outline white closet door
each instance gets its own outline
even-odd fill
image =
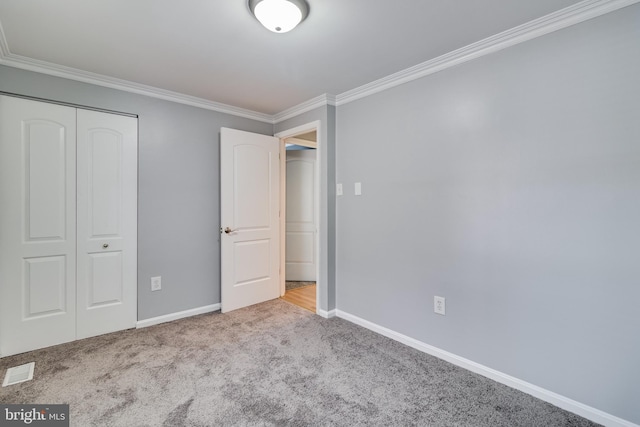
[[[137,119],[92,111],[78,110],[77,182],[78,216],[77,225],[78,235],[77,258],[77,339],[134,327],[137,319]]]
[[[76,302],[75,285],[76,263],[76,179],[76,109],[0,95],[0,355],[5,356],[74,340],[76,336]]]

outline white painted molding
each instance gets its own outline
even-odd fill
[[[0,26],[0,64],[26,70],[110,88],[138,94],[223,113],[273,124],[273,116],[241,108],[175,92],[111,77],[34,59],[10,53],[4,34]]]
[[[274,135],[277,138],[282,139],[286,139],[292,137],[315,130],[318,132],[317,137],[317,143],[321,140],[320,136],[321,130],[321,120],[316,120],[296,127],[279,132]]]
[[[535,385],[506,374],[412,338],[376,324],[338,309],[334,310],[338,317],[368,329],[418,350],[488,378],[505,385],[523,392],[595,422],[610,427],[640,427],[640,426],[631,422],[586,405]]]
[[[0,64],[97,85],[153,97],[268,123],[275,124],[322,106],[329,105],[339,106],[385,90],[429,75],[471,60],[579,23],[631,5],[640,2],[640,0],[586,0],[550,14],[422,63],[337,95],[323,94],[273,115],[262,113],[183,94],[50,63],[21,56],[10,53],[4,33],[0,23]]]
[[[286,144],[291,144],[309,148],[317,148],[317,144],[315,141],[311,141],[294,137],[292,137],[286,139]]]
[[[372,82],[337,95],[335,104],[339,106],[446,69],[477,58],[582,22],[639,2],[640,0],[585,0],[576,4],[521,25],[414,66]]]
[[[328,311],[323,310],[318,308],[316,312],[319,315],[323,317],[328,319],[331,318],[336,317],[336,314],[337,310],[335,309]]]
[[[286,120],[297,116],[301,114],[326,105],[336,105],[336,100],[335,96],[328,94],[323,94],[285,110],[272,116],[273,123],[276,124]]]
[[[0,23],[0,61],[5,57],[9,55],[10,54],[8,46],[6,39],[1,22]]]
[[[217,303],[219,304],[215,304],[178,312],[143,320],[136,322],[136,328],[142,328],[176,320],[189,317],[198,315],[217,311],[221,309],[221,304]]]

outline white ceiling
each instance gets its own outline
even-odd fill
[[[269,33],[250,13],[245,0],[1,0],[0,5],[0,21],[10,54],[129,81],[267,114],[274,114],[325,93],[337,95],[577,3],[577,0],[308,0],[310,7],[309,17],[289,34]]]

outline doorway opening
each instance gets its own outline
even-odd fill
[[[300,129],[281,138],[281,263],[282,299],[316,313],[319,290],[318,282],[319,260],[319,185],[318,136],[317,126]]]

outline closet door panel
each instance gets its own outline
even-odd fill
[[[66,280],[67,274],[66,267],[67,261],[65,256],[53,256],[47,257],[28,258],[24,259],[23,284],[24,303],[23,311],[25,319],[32,319],[53,314],[58,314],[65,313],[67,309],[66,298]]]
[[[123,161],[122,154],[124,141],[124,134],[108,129],[90,129],[85,136],[86,146],[81,148],[86,151],[87,170],[86,170],[88,182],[87,189],[88,229],[89,239],[99,239],[109,237],[123,239],[121,226],[122,212],[122,197]]]
[[[78,339],[134,327],[137,319],[137,120],[133,118],[83,110],[78,110],[78,223],[77,293],[78,309]]]
[[[75,283],[76,263],[76,188],[76,110],[73,108],[0,95],[0,205],[2,209],[0,217],[0,355],[5,356],[70,341],[76,337]]]
[[[121,251],[113,252],[105,253],[96,253],[88,255],[89,265],[88,264],[87,291],[87,308],[97,308],[101,306],[112,304],[120,304],[123,300],[123,260]]]
[[[67,175],[66,165],[67,161],[65,131],[59,123],[40,120],[25,120],[22,127],[23,135],[24,162],[23,167],[25,174],[25,188],[26,216],[25,220],[27,239],[32,242],[46,240],[64,240],[66,236],[66,184]]]

